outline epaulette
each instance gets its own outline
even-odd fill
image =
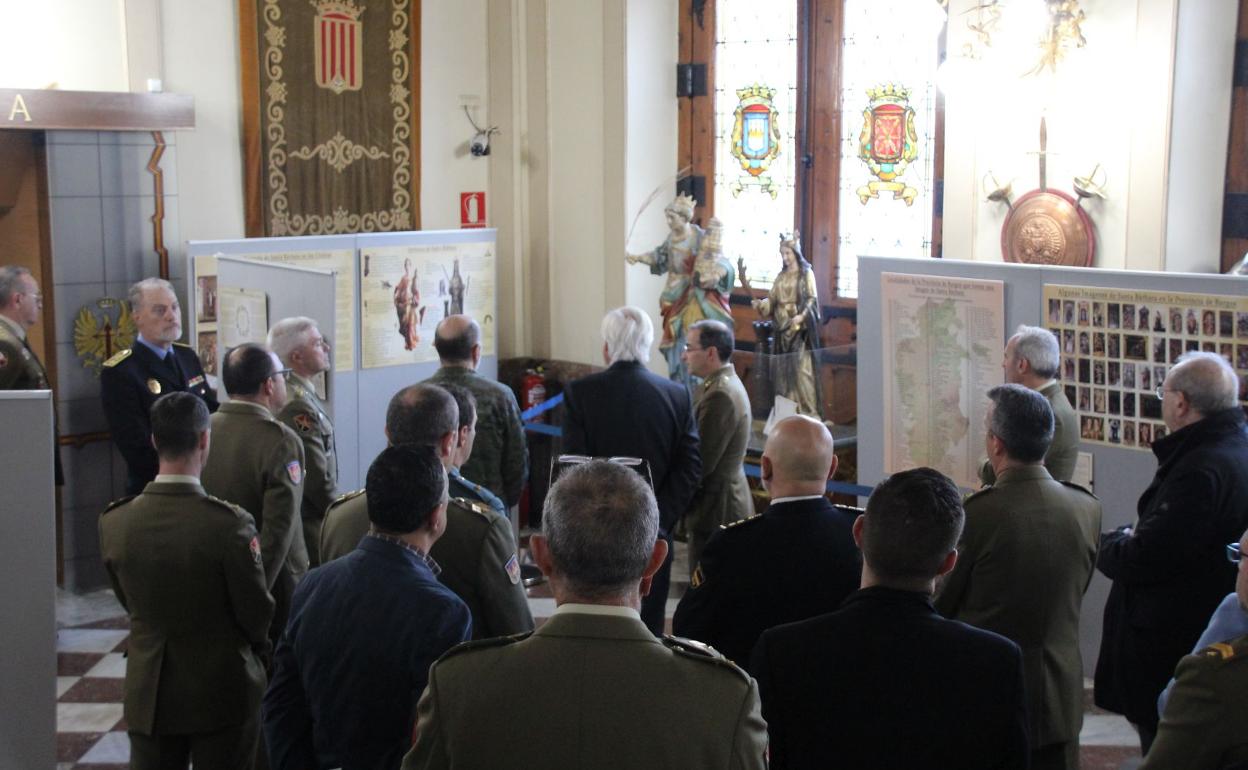
[[[833,504],[833,507],[840,511],[854,515],[860,515],[865,513],[865,509],[859,507],[840,504]]]
[[[762,519],[762,514],[756,514],[728,524],[721,525],[721,529],[730,529],[742,526],[754,521]]]
[[[101,366],[108,368],[113,367],[122,362],[132,354],[132,349],[125,349],[115,354],[104,362]]]
[[[1059,480],[1061,484],[1067,487],[1078,490],[1099,501],[1099,499],[1091,490],[1079,484],[1069,481],[1063,480]]]
[[[330,503],[329,509],[335,507],[347,501],[364,494],[366,490],[362,488],[357,490],[343,494]]]
[[[504,646],[521,641],[531,636],[533,632],[530,631],[516,634],[465,641],[453,647],[439,657],[437,661],[442,661],[461,654],[477,650]]]
[[[228,509],[233,513],[237,514],[245,514],[251,516],[242,507],[223,499],[214,496],[210,494],[205,494],[205,499]]]
[[[1206,647],[1199,653],[1203,658],[1219,660],[1223,662],[1233,660],[1248,653],[1248,636],[1242,636],[1228,641],[1214,643]]]
[[[664,634],[661,638],[663,645],[681,656],[713,664],[725,669],[730,670],[748,682],[751,678],[738,666],[709,645],[691,639]]]
[[[482,502],[461,497],[456,497],[451,500],[462,508],[472,511],[482,516],[492,520],[493,517],[497,515],[493,508]]]
[[[124,504],[129,502],[137,497],[137,495],[128,495],[115,500],[109,503],[103,512],[106,513]]]
[[[995,487],[993,485],[989,485],[972,492],[964,498],[964,504],[976,498],[987,494],[993,491]]]

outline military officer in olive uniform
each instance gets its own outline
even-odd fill
[[[467,388],[476,399],[479,422],[474,452],[462,469],[463,474],[500,497],[506,506],[514,506],[518,501],[527,476],[527,446],[519,408],[515,396],[507,386],[478,374],[476,370],[481,359],[480,330],[476,321],[465,315],[452,315],[443,319],[436,328],[434,346],[438,353],[441,366],[427,382],[440,385],[453,384]]]
[[[434,664],[418,708],[417,740],[403,762],[404,770],[453,767],[468,770],[510,767],[592,768],[606,770],[647,767],[765,769],[766,726],[762,719],[757,686],[744,672],[706,646],[673,637],[656,638],[640,620],[640,601],[667,555],[667,540],[659,537],[659,511],[653,492],[637,473],[623,465],[597,460],[568,469],[551,489],[545,503],[541,532],[530,540],[537,563],[550,580],[557,607],[550,620],[534,633],[467,643],[452,649]]]
[[[102,406],[114,441],[126,462],[128,471],[126,492],[135,495],[156,475],[158,463],[151,441],[149,411],[156,399],[169,392],[188,391],[203,399],[212,413],[218,409],[216,393],[209,384],[195,349],[175,341],[182,337],[180,306],[170,282],[157,278],[149,278],[132,285],[128,296],[138,336],[132,348],[119,352],[104,363],[100,379]]]
[[[45,369],[29,345],[26,332],[41,320],[42,296],[37,283],[28,269],[20,267],[0,266],[0,390],[48,390],[50,386]],[[55,482],[59,487],[64,482],[59,449],[54,436],[54,466]]]
[[[285,371],[277,357],[261,345],[246,343],[228,351],[223,361],[222,382],[230,399],[212,418],[213,450],[203,470],[203,486],[210,494],[232,502],[253,513],[259,533],[259,543],[267,584],[277,604],[270,635],[275,642],[283,631],[295,585],[308,568],[308,558],[302,534],[300,513],[303,475],[303,446],[296,433],[273,417],[286,402]]]
[[[944,616],[1005,636],[1022,648],[1028,705],[1031,767],[1037,769],[1079,770],[1079,738],[1083,716],[1083,667],[1079,647],[1079,625],[1082,600],[1094,568],[1102,514],[1098,498],[1076,484],[1054,480],[1043,464],[1053,431],[1053,414],[1044,395],[1017,383],[990,389],[985,443],[996,478],[994,485],[969,497],[965,502],[966,523],[958,548],[959,560],[944,582],[934,606]]]
[[[1172,768],[1198,770],[1248,767],[1248,636],[1238,636],[1209,646],[1181,659],[1155,739],[1140,770],[1168,770]],[[1227,557],[1237,565],[1236,593],[1240,606],[1248,613],[1248,560],[1243,558],[1243,550],[1248,547],[1248,531],[1237,544],[1227,545]]]
[[[473,638],[480,638],[525,632],[535,627],[521,580],[521,572],[514,536],[509,522],[486,505],[463,498],[452,498],[447,507],[447,532],[433,545],[430,555],[443,567],[439,579],[468,605],[473,617]],[[448,468],[455,456],[458,442],[458,409],[452,396],[443,388],[423,382],[400,391],[391,400],[386,417],[386,435],[391,444],[433,445]],[[326,514],[321,535],[321,553],[324,563],[352,552],[369,528],[367,499],[362,489],[337,499]]]
[[[325,512],[337,496],[338,465],[335,449],[333,426],[325,404],[316,393],[310,379],[330,369],[330,347],[313,320],[306,317],[285,318],[273,326],[268,335],[268,346],[290,370],[287,380],[288,400],[276,417],[299,435],[304,447],[304,477],[301,513],[303,535],[311,568],[320,565],[319,542],[321,523]]]
[[[716,320],[703,320],[690,326],[682,358],[690,373],[703,380],[695,389],[695,415],[698,425],[702,466],[700,484],[681,523],[689,541],[689,568],[692,575],[708,539],[718,529],[753,514],[753,504],[743,465],[751,428],[751,413],[748,393],[736,373],[731,358],[734,345],[733,331],[726,325]]]
[[[178,391],[156,401],[150,417],[159,459],[159,473],[139,496],[114,502],[99,520],[101,554],[117,598],[131,617],[124,692],[124,713],[131,741],[131,767],[136,769],[184,767],[192,760],[196,770],[233,770],[253,767],[259,733],[259,709],[266,682],[262,661],[269,644],[266,634],[275,607],[267,590],[254,521],[244,509],[205,494],[198,477],[209,452],[209,412],[201,399]]]

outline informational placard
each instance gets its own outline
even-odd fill
[[[1046,284],[1043,288],[1043,311],[1048,327],[1060,340],[1061,356],[1060,380],[1079,418],[1081,440],[1145,451],[1167,432],[1156,390],[1161,387],[1170,366],[1183,354],[1194,350],[1221,354],[1238,372],[1240,401],[1248,401],[1248,297]]]
[[[984,453],[983,432],[987,390],[1002,381],[1001,356],[1004,333],[1004,282],[891,273],[881,274],[882,347],[884,408],[885,470],[889,473],[924,466],[937,469],[965,488],[978,486],[977,470]]]
[[[217,368],[218,334],[217,327],[218,309],[217,260],[214,255],[201,255],[191,260],[194,274],[195,306],[196,310],[191,325],[191,339],[187,342],[195,347],[206,374],[214,388],[216,387]]]
[[[493,244],[488,242],[365,247],[361,251],[360,263],[361,313],[361,365],[364,369],[436,361],[437,354],[432,345],[434,330],[438,322],[448,315],[465,314],[472,316],[482,327],[482,356],[492,355],[495,335],[494,324],[495,274]]]
[[[227,349],[249,342],[264,344],[269,326],[267,296],[263,291],[234,287],[220,286],[218,296],[219,317],[218,322],[219,343]]]

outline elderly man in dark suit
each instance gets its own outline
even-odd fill
[[[1158,390],[1168,434],[1151,445],[1159,463],[1154,479],[1138,500],[1138,522],[1102,535],[1096,567],[1114,582],[1104,610],[1104,627],[1095,678],[1095,704],[1123,715],[1139,729],[1142,747],[1146,754],[1158,726],[1157,699],[1181,658],[1191,650],[1213,611],[1235,584],[1235,572],[1221,554],[1248,526],[1248,439],[1244,413],[1237,401],[1237,376],[1225,360],[1212,352],[1192,352],[1181,356]]]
[[[1079,625],[1082,600],[1092,575],[1101,523],[1101,506],[1096,497],[1078,485],[1054,480],[1043,464],[1053,431],[1053,415],[1045,396],[1022,385],[1009,384],[990,389],[986,444],[996,483],[965,500],[966,525],[959,547],[959,561],[945,581],[936,600],[936,608],[948,617],[1000,634],[1018,643],[1024,656],[1029,708],[1032,770],[1079,770],[1079,736],[1083,719],[1083,666],[1079,648]]]
[[[740,665],[747,666],[752,649],[763,631],[779,624],[798,621],[838,609],[844,599],[859,587],[862,562],[850,529],[860,510],[832,505],[825,496],[827,481],[838,467],[831,434],[821,422],[806,416],[793,416],[777,423],[766,443],[761,462],[762,483],[773,498],[766,512],[720,530],[712,537],[695,568],[692,583],[678,605],[673,622],[673,632],[711,645]]]
[[[953,569],[958,557],[955,547],[965,519],[959,489],[949,479],[928,467],[897,473],[876,487],[852,531],[863,553],[862,589],[851,595],[837,612],[767,630],[755,648],[752,670],[758,681],[769,730],[771,768],[956,768],[960,770],[1026,768],[1028,759],[1026,712],[1021,653],[1017,645],[1004,637],[938,616],[930,602],[937,578]]]
[[[261,656],[269,650],[266,634],[275,605],[268,593],[257,534],[252,517],[240,507],[207,495],[198,479],[209,452],[209,413],[206,404],[195,395],[176,391],[156,401],[149,416],[159,464],[158,474],[139,496],[115,502],[99,520],[101,555],[119,601],[131,616],[123,709],[131,740],[131,768],[185,768],[192,759],[196,770],[245,770],[253,766],[260,729],[259,711],[266,680]]]
[[[640,457],[648,462],[660,514],[660,536],[669,543],[668,559],[656,575],[649,594],[642,600],[642,620],[654,634],[663,634],[666,602],[670,583],[671,561],[671,529],[687,508],[699,483],[701,468],[698,437],[689,392],[683,386],[649,372],[645,367],[653,340],[653,324],[645,311],[628,306],[609,311],[602,321],[603,355],[608,369],[571,382],[565,392],[566,417],[564,423],[563,447],[565,452],[600,457],[621,456]]]

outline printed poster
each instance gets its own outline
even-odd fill
[[[219,315],[218,326],[219,344],[228,349],[248,342],[264,344],[269,326],[268,320],[267,297],[264,291],[244,288],[220,286],[218,296]]]

